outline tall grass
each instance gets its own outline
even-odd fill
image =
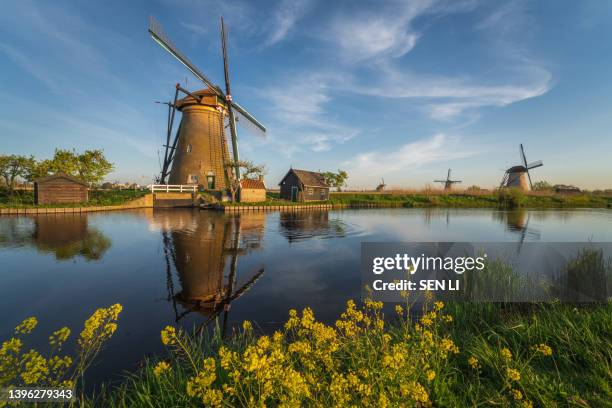
[[[410,320],[410,304],[401,305],[384,317],[379,303],[367,301],[362,309],[349,302],[346,310],[334,325],[329,326],[317,321],[309,308],[300,313],[291,311],[284,328],[270,336],[257,335],[248,322],[228,339],[222,339],[218,330],[211,334],[188,334],[167,327],[162,333],[162,341],[168,346],[168,355],[146,361],[141,372],[129,375],[121,386],[109,389],[87,401],[86,405],[111,407],[226,406],[438,406],[607,406],[612,397],[612,344],[609,334],[612,330],[612,308],[610,304],[581,308],[560,304],[544,305],[518,309],[497,304],[426,303],[418,321]]]

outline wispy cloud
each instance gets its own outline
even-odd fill
[[[277,144],[282,152],[289,156],[302,149],[307,149],[318,152],[330,150],[334,145],[345,143],[357,134],[357,130],[343,124],[333,117],[328,110],[328,104],[331,99],[328,83],[333,75],[307,75],[297,75],[282,81],[282,86],[278,84],[263,90],[262,94],[269,103],[269,113],[272,119],[269,133],[273,143]]]
[[[377,181],[381,176],[417,168],[431,163],[456,159],[466,158],[481,153],[478,149],[469,147],[458,137],[450,137],[443,133],[438,133],[428,138],[404,144],[391,150],[377,150],[359,154],[353,159],[343,164],[354,177],[363,180]]]
[[[305,15],[311,5],[311,0],[281,0],[275,11],[271,22],[269,35],[264,45],[267,46],[271,46],[283,40],[290,32],[294,27],[297,21]]]
[[[357,12],[350,15],[341,14],[333,20],[329,32],[324,36],[335,43],[343,57],[350,62],[356,62],[378,57],[399,57],[410,51],[416,44],[419,34],[411,25],[415,19],[429,10],[434,3],[434,0],[418,0],[409,2],[395,2],[379,9],[374,12],[370,11]]]

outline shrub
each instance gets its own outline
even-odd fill
[[[524,203],[526,199],[525,194],[521,189],[517,188],[502,188],[498,190],[498,201],[501,206],[505,208],[520,208]]]

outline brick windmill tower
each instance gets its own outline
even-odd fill
[[[230,83],[227,47],[227,36],[223,19],[221,17],[221,39],[223,56],[225,83],[225,93],[208,79],[193,63],[176,48],[163,32],[158,22],[151,17],[148,31],[154,40],[164,49],[190,70],[192,74],[204,83],[205,88],[197,91],[191,92],[177,84],[173,102],[168,102],[168,122],[163,164],[159,181],[164,185],[168,179],[169,184],[194,184],[209,190],[223,191],[228,189],[232,182],[240,179],[240,172],[236,121],[265,136],[266,128],[241,106],[232,99]],[[173,141],[172,136],[176,111],[183,113]],[[230,152],[225,133],[226,128],[230,129],[232,148],[232,159],[230,159]],[[233,162],[233,169],[228,165]]]

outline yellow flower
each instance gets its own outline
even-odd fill
[[[507,348],[503,348],[500,352],[501,356],[506,360],[510,360],[512,359],[512,355],[511,351]]]
[[[165,361],[161,361],[154,367],[153,372],[155,376],[159,378],[161,375],[171,370],[171,366],[166,362]]]
[[[53,333],[49,338],[49,344],[52,345],[57,345],[59,346],[67,340],[70,335],[71,331],[68,327],[64,327],[54,332]]]
[[[506,376],[512,381],[519,381],[521,377],[519,371],[515,369],[509,368],[507,368],[506,371]]]
[[[395,310],[398,315],[403,315],[404,309],[403,311],[403,307],[399,304],[398,303],[395,307]]]
[[[435,371],[431,370],[430,369],[427,373],[427,380],[430,382],[435,379],[436,375]]]
[[[162,344],[167,345],[171,345],[175,344],[177,340],[176,333],[176,329],[172,326],[166,326],[161,332],[161,340]]]
[[[31,350],[23,356],[22,362],[25,362],[25,370],[21,373],[21,377],[26,385],[36,384],[40,380],[45,378],[49,371],[46,359],[42,357],[39,353],[34,350]]]
[[[526,400],[522,402],[524,403],[522,404],[523,408],[533,408],[533,405],[531,401]]]
[[[448,323],[454,322],[453,321],[453,317],[450,315],[442,315],[441,317],[443,321],[447,322]]]
[[[434,309],[437,311],[441,310],[444,306],[444,303],[441,301],[436,301],[434,304]]]
[[[552,354],[552,348],[545,344],[542,343],[536,346],[535,345],[535,350],[545,356],[551,356]]]
[[[28,334],[37,326],[38,322],[36,318],[34,317],[28,317],[19,324],[15,329],[15,333],[18,334]]]
[[[250,321],[246,320],[244,320],[242,326],[244,331],[247,332],[251,330],[252,330],[252,325]]]
[[[5,341],[2,343],[2,347],[0,349],[0,356],[4,356],[9,353],[17,354],[21,350],[22,344],[21,340],[18,338],[12,338],[9,340]]]
[[[468,363],[473,369],[477,369],[480,368],[480,364],[477,358],[473,356],[472,356],[468,359]]]
[[[92,342],[101,342],[111,337],[117,327],[116,322],[121,311],[122,307],[119,303],[106,308],[100,308],[95,311],[90,318],[87,319],[81,332],[78,341],[79,345],[83,347]]]
[[[514,399],[518,401],[518,400],[522,400],[523,396],[521,391],[517,389],[512,389],[511,392],[513,396]]]

